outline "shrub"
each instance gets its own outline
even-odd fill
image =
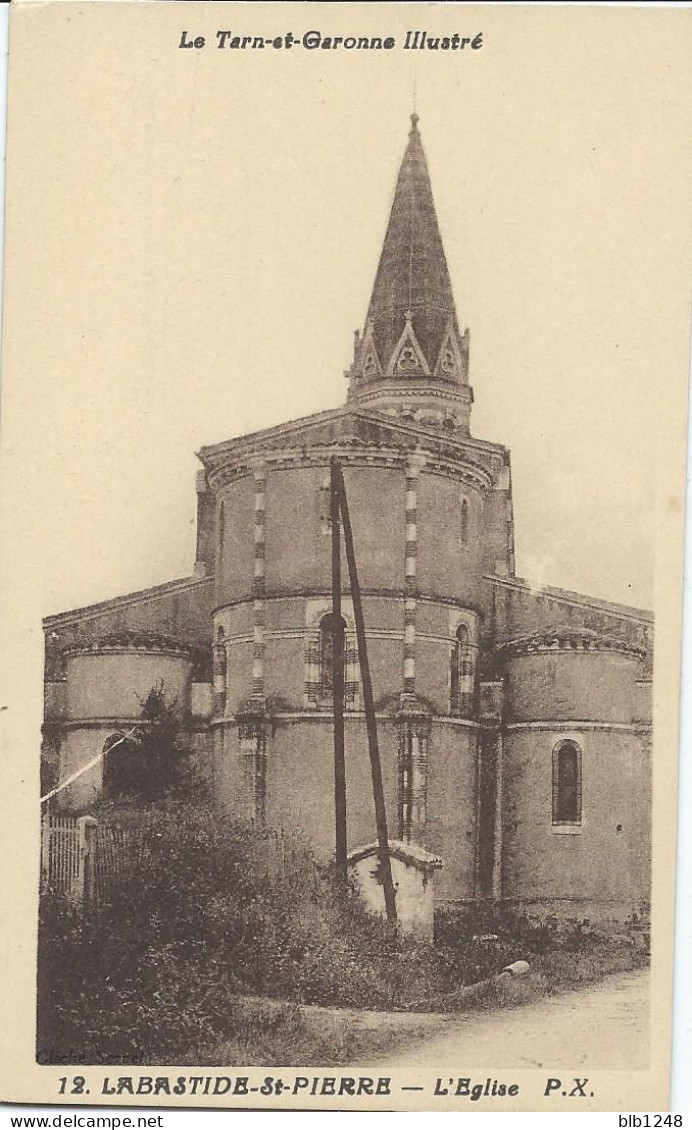
[[[119,859],[118,878],[101,897],[95,911],[82,925],[62,899],[46,894],[41,906],[39,1050],[45,1062],[133,1062],[175,1057],[213,1037],[232,1037],[237,1026],[240,994],[279,997],[313,1003],[367,1005],[396,1002],[385,972],[399,943],[386,924],[367,915],[353,891],[336,893],[331,873],[319,869],[307,850],[289,860],[288,870],[276,869],[261,835],[245,827],[219,822],[208,808],[169,799],[149,808],[103,806],[100,821],[120,830],[125,859]]]
[[[149,806],[101,806],[99,828],[109,828],[120,852],[117,875],[82,922],[64,900],[47,891],[42,898],[39,935],[38,1057],[44,1062],[105,1063],[198,1061],[203,1049],[223,1045],[250,1061],[291,1063],[319,1057],[300,1010],[300,1004],[398,1009],[428,1001],[442,1008],[444,995],[494,975],[516,958],[542,961],[547,975],[558,977],[566,964],[550,960],[555,952],[603,947],[597,936],[581,924],[561,935],[554,925],[534,924],[506,913],[481,909],[437,915],[435,945],[400,936],[388,923],[368,913],[354,890],[337,885],[332,870],[318,866],[307,845],[296,838],[281,843],[249,827],[218,819],[203,802],[191,803],[169,797]],[[593,979],[598,971],[586,953],[574,975]],[[342,1029],[328,1037],[346,1047]]]

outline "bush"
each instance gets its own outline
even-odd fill
[[[100,826],[119,830],[112,840],[123,848],[116,877],[83,923],[64,900],[48,891],[42,896],[39,935],[38,1057],[44,1063],[194,1062],[205,1048],[224,1045],[247,1062],[313,1062],[320,1062],[299,1006],[304,1004],[397,1010],[430,1000],[432,1008],[443,1007],[443,995],[492,976],[516,958],[543,959],[549,973],[551,954],[562,949],[580,950],[599,943],[593,933],[580,926],[560,936],[554,926],[529,923],[507,914],[481,910],[437,915],[435,945],[400,936],[388,923],[369,914],[354,890],[337,886],[331,869],[318,867],[308,847],[295,839],[276,852],[276,842],[247,827],[219,820],[205,804],[169,799],[147,806],[101,807]],[[345,1047],[342,1029],[328,1039]],[[582,962],[585,978],[591,966]]]
[[[238,1031],[242,996],[253,995],[324,1004],[380,1005],[396,1003],[397,996],[387,984],[386,970],[399,943],[386,924],[368,915],[353,892],[336,892],[330,872],[319,869],[307,851],[278,873],[263,850],[262,837],[246,827],[222,823],[205,807],[169,800],[148,808],[104,806],[100,819],[126,832],[127,860],[119,860],[118,879],[82,925],[63,899],[48,893],[42,898],[39,949],[39,1053],[44,1062],[153,1062],[178,1057],[214,1038],[231,1038]]]

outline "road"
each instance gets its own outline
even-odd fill
[[[420,1042],[413,1042],[393,1052],[376,1066],[430,1068],[450,1067],[539,1068],[598,1068],[602,1070],[647,1068],[648,1061],[649,1013],[649,972],[639,970],[608,977],[597,984],[517,1007],[447,1018],[441,1029]]]

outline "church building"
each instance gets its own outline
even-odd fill
[[[60,783],[137,725],[148,693],[157,686],[185,709],[188,744],[219,808],[230,817],[304,832],[324,860],[334,853],[333,662],[326,617],[331,608],[330,459],[337,456],[343,470],[363,601],[390,838],[443,862],[434,879],[436,905],[461,906],[481,900],[501,902],[530,914],[621,922],[646,912],[650,882],[652,613],[558,589],[531,587],[516,574],[510,451],[471,435],[470,335],[457,316],[418,120],[414,113],[364,325],[356,334],[345,405],[201,449],[197,486],[197,552],[191,576],[46,619],[45,757]],[[347,623],[345,706],[348,848],[356,854],[376,839],[367,737],[351,598],[345,574],[342,612]],[[55,798],[63,812],[85,812],[111,783],[107,755]]]

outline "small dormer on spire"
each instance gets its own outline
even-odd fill
[[[418,126],[420,116],[414,111],[411,115],[408,141],[399,172],[387,228],[362,336],[356,338],[354,361],[349,374],[351,380],[349,398],[395,415],[405,396],[407,406],[416,405],[415,414],[423,422],[457,426],[467,432],[472,393],[468,383],[469,332],[460,332],[447,264],[435,210],[427,164]]]

